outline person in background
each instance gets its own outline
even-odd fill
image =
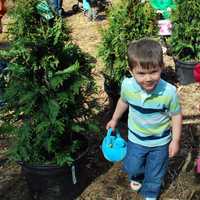
[[[63,5],[63,0],[49,0],[50,5],[55,13],[59,16],[62,16],[63,12],[62,3]]]
[[[127,154],[123,162],[123,169],[128,175],[131,189],[138,192],[143,196],[145,200],[154,200],[158,199],[162,182],[166,173],[169,158],[173,157],[179,152],[182,124],[182,116],[180,103],[175,86],[174,86],[160,78],[161,72],[164,66],[162,49],[160,44],[152,39],[146,38],[130,43],[128,50],[128,58],[129,70],[132,76],[132,77],[124,79],[121,86],[121,95],[119,99],[115,110],[111,120],[106,124],[106,129],[111,128],[115,130],[120,119],[124,112],[129,108],[128,123],[128,133]]]
[[[2,23],[2,18],[6,12],[5,1],[6,0],[0,0],[0,32],[1,34],[3,30]]]
[[[88,16],[90,21],[92,21],[96,20],[97,14],[97,0],[87,0],[90,5],[90,8],[88,12],[90,12],[88,14],[90,15]]]

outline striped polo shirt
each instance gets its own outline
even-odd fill
[[[179,114],[181,111],[180,103],[178,95],[177,95],[175,86],[161,79],[160,80],[153,91],[149,93],[142,89],[140,85],[136,81],[133,77],[129,78],[125,78],[122,83],[121,90],[121,99],[129,105],[128,124],[128,139],[133,142],[141,145],[151,147],[160,146],[169,143],[171,139],[171,116]]]

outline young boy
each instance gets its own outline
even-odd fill
[[[132,78],[125,78],[122,83],[121,90],[121,96],[118,101],[116,108],[111,120],[107,123],[106,128],[110,128],[115,129],[120,118],[127,109],[129,109],[128,122],[128,147],[127,154],[123,162],[123,167],[128,176],[130,183],[132,189],[139,192],[146,200],[156,200],[159,195],[162,182],[167,169],[168,162],[168,158],[176,155],[179,149],[180,139],[181,135],[182,117],[179,99],[174,86],[161,79],[161,72],[164,66],[162,49],[159,43],[150,39],[141,39],[130,44],[128,48],[128,56],[129,70],[132,75]]]

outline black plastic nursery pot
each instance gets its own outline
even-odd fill
[[[175,69],[178,81],[181,83],[179,84],[185,85],[190,84],[195,82],[194,75],[193,76],[193,72],[195,65],[199,62],[185,62],[175,59],[174,58],[175,65]]]
[[[18,162],[21,166],[21,170],[27,182],[30,193],[33,200],[73,200],[80,194],[83,189],[83,187],[86,177],[85,172],[85,166],[87,161],[86,158],[88,150],[88,142],[87,146],[84,152],[75,160],[71,166],[61,167],[54,165],[30,165],[22,162]]]

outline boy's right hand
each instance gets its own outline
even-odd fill
[[[117,126],[118,121],[114,119],[112,119],[107,123],[106,127],[107,131],[109,128],[112,128],[113,131],[115,131],[115,129]]]

